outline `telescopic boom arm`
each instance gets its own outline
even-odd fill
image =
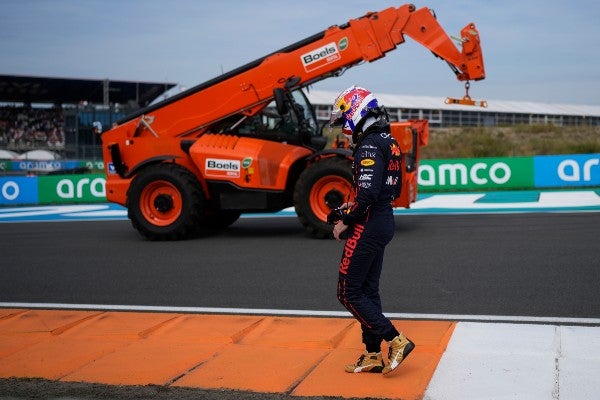
[[[437,21],[431,10],[425,7],[417,9],[411,3],[397,8],[391,7],[378,12],[370,12],[341,26],[333,25],[326,30],[238,68],[147,108],[127,117],[115,129],[123,128],[128,136],[136,136],[145,131],[152,135],[177,137],[202,135],[209,125],[234,114],[254,115],[267,105],[274,97],[274,89],[294,90],[338,74],[364,61],[371,62],[383,57],[405,41],[404,35],[408,36],[430,50],[437,56],[448,63],[460,81],[480,80],[485,78],[485,72],[479,34],[473,22],[468,24],[461,31],[460,43],[462,48],[459,50]]]

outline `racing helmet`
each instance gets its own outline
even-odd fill
[[[333,104],[330,122],[330,126],[341,125],[344,136],[352,143],[356,143],[359,134],[362,128],[361,122],[364,123],[363,118],[368,115],[370,110],[378,109],[378,101],[372,93],[366,89],[357,86],[353,86],[348,88],[338,95]]]

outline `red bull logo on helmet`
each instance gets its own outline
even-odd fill
[[[351,94],[351,98],[349,102],[351,106],[349,111],[345,112],[345,116],[348,121],[351,121],[352,127],[356,126],[361,119],[366,113],[367,108],[373,108],[378,106],[377,101],[373,94],[369,91],[363,88],[359,87],[355,87],[353,91],[348,94]]]

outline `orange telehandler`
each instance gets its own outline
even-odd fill
[[[106,194],[109,201],[126,206],[133,226],[146,238],[152,240],[178,240],[202,230],[228,227],[244,212],[275,212],[294,205],[298,218],[310,233],[322,238],[331,236],[331,227],[327,225],[327,214],[352,197],[351,150],[326,146],[327,140],[302,89],[323,79],[336,76],[361,62],[377,60],[404,42],[407,35],[447,62],[460,81],[481,80],[485,77],[479,34],[472,22],[461,30],[460,51],[439,24],[431,10],[407,4],[397,8],[391,7],[378,12],[372,12],[339,26],[335,25],[319,33],[127,116],[101,135],[106,176]],[[391,123],[391,133],[397,138],[403,153],[403,184],[401,196],[393,204],[397,207],[408,207],[416,200],[419,153],[428,140],[428,124],[426,119]]]

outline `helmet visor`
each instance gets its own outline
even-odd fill
[[[340,101],[336,101],[333,106],[330,118],[329,126],[337,126],[342,125],[345,121],[345,115],[344,115],[347,110],[345,102],[343,98],[340,99]]]
[[[352,108],[352,104],[353,96],[348,96],[348,94],[354,91],[356,87],[351,87],[342,92],[335,100],[332,107],[332,112],[330,118],[330,126],[334,126],[343,125],[347,120],[347,114]]]

